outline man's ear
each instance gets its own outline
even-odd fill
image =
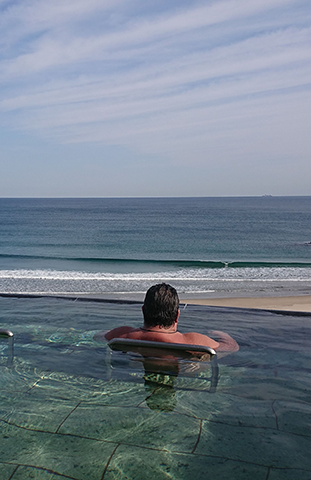
[[[176,318],[175,323],[178,323],[179,318],[180,314],[180,309],[178,309],[177,317]]]

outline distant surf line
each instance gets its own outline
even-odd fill
[[[212,269],[233,268],[311,268],[311,262],[269,261],[260,261],[244,260],[240,261],[236,260],[231,261],[219,260],[221,261],[209,260],[187,259],[148,259],[126,258],[75,257],[28,255],[20,255],[0,254],[0,258],[12,259],[39,260],[47,260],[68,261],[86,263],[86,262],[102,264],[130,264],[132,263],[138,265],[162,265],[187,268],[208,268]]]

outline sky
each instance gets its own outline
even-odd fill
[[[214,0],[210,1],[158,0],[0,0],[0,197],[194,196],[295,195],[311,195],[311,0]]]

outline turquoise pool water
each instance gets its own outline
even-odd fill
[[[14,354],[10,355],[6,339],[0,339],[0,480],[69,478],[77,480],[126,479],[223,479],[284,480],[311,480],[311,356],[310,352],[311,316],[240,309],[188,306],[181,311],[180,331],[195,330],[205,334],[210,329],[221,329],[231,334],[240,344],[240,351],[217,360],[218,380],[216,388],[211,390],[212,366],[207,363],[195,368],[188,363],[182,364],[178,375],[153,378],[146,376],[142,365],[120,354],[109,354],[106,344],[93,341],[93,333],[122,324],[141,325],[141,305],[48,298],[0,297],[0,328],[10,328],[14,333]]]

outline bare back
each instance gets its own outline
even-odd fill
[[[125,327],[119,327],[110,331],[105,334],[105,339],[110,340],[113,338],[126,338],[140,340],[155,341],[171,343],[180,343],[207,346],[216,349],[219,347],[219,343],[205,335],[193,332],[185,333],[183,334],[179,332],[168,332],[156,330],[152,331],[146,330],[142,328],[135,329],[131,327],[123,326]]]
[[[155,341],[171,343],[182,343],[187,344],[207,346],[216,350],[219,352],[234,352],[239,350],[239,344],[228,334],[221,331],[211,331],[210,333],[216,336],[218,341],[216,341],[206,335],[194,332],[183,333],[177,332],[165,332],[165,329],[159,329],[151,330],[143,328],[135,328],[127,326],[121,326],[107,332],[101,332],[95,335],[94,339],[98,341],[110,340],[114,338],[126,338],[140,340]]]

